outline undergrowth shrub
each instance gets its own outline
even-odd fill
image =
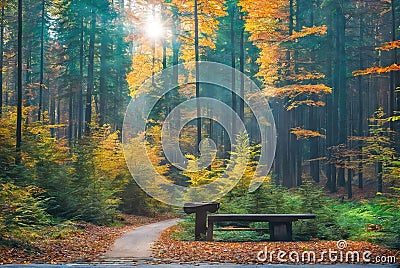
[[[388,247],[400,249],[400,213],[398,207],[392,205],[387,199],[381,198],[376,198],[373,200],[364,200],[356,202],[344,202],[337,206],[337,213],[336,218],[341,227],[349,231],[349,239],[353,240],[366,241],[381,244]]]
[[[26,236],[29,233],[34,233],[35,229],[39,226],[45,225],[50,223],[50,216],[45,212],[44,201],[39,196],[41,189],[33,186],[18,186],[11,182],[5,182],[4,180],[0,180],[0,237],[3,239],[13,237],[17,238]]]
[[[318,188],[311,183],[306,182],[301,186],[294,190],[294,194],[301,200],[298,213],[307,213],[316,214],[317,218],[310,220],[299,220],[293,224],[294,238],[300,240],[308,240],[312,238],[316,238],[324,240],[333,240],[346,239],[349,235],[349,231],[339,224],[337,217],[338,213],[337,209],[338,205],[338,202],[326,196],[321,188]]]

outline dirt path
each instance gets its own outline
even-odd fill
[[[158,238],[161,232],[165,229],[177,223],[179,219],[173,219],[164,221],[143,226],[137,228],[123,235],[123,236],[116,240],[111,250],[105,253],[104,258],[146,258],[151,257],[151,246]]]

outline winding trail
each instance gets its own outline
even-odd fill
[[[171,226],[175,225],[179,219],[173,219],[146,225],[142,226],[135,229],[125,234],[116,240],[111,250],[105,253],[104,258],[147,258],[151,257],[152,252],[151,247],[154,242],[158,239],[162,231],[166,229]]]

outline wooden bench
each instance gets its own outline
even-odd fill
[[[207,241],[213,241],[213,237],[214,225],[215,222],[240,222],[238,221],[247,222],[269,222],[270,241],[292,241],[292,222],[302,219],[312,219],[316,218],[316,214],[216,214],[208,216]],[[229,228],[224,231],[231,230],[254,230],[250,228]],[[253,229],[257,231],[257,228]]]

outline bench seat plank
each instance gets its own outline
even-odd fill
[[[208,216],[209,220],[216,221],[237,221],[268,222],[272,221],[281,222],[285,222],[301,220],[306,219],[313,219],[317,216],[314,214],[213,214],[215,215],[210,215]]]
[[[269,228],[253,228],[239,227],[229,228],[226,227],[222,228],[214,229],[217,231],[269,231]]]
[[[270,237],[271,241],[292,241],[292,222],[301,219],[312,219],[316,218],[316,214],[216,214],[208,216],[208,221],[207,240],[212,242],[213,236],[214,226],[214,222],[233,221],[261,222],[269,222]]]

